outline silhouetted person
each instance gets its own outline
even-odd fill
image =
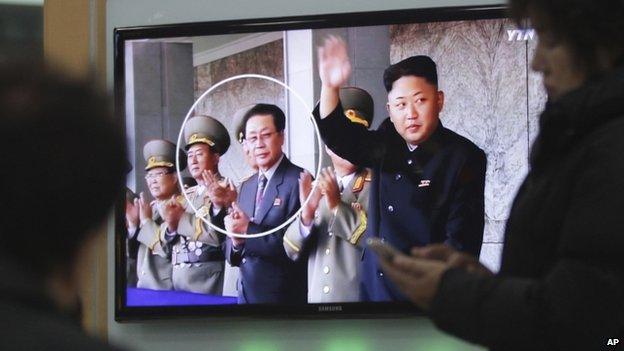
[[[125,158],[125,138],[109,112],[108,101],[94,90],[89,83],[72,81],[33,65],[0,69],[0,147],[2,158],[0,169],[0,240],[3,244],[0,259],[0,334],[3,350],[107,350],[111,348],[105,343],[84,334],[80,326],[77,289],[80,283],[78,263],[87,256],[87,244],[104,230],[107,216],[116,200],[122,203],[126,163]]]
[[[532,147],[529,172],[514,201],[507,224],[500,272],[495,275],[473,258],[441,245],[412,250],[411,256],[399,255],[392,260],[382,259],[384,270],[410,300],[427,311],[436,325],[449,333],[496,350],[610,350],[609,340],[624,336],[624,215],[624,63],[624,1],[511,0],[511,9],[519,24],[528,16],[539,37],[531,67],[542,74],[549,101],[540,118],[540,132]]]

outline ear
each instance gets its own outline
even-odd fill
[[[278,135],[280,145],[283,146],[285,138],[285,131],[283,130],[279,132],[277,132],[277,137]]]
[[[444,104],[444,92],[440,90],[440,91],[437,92],[437,96],[438,112],[442,111]]]

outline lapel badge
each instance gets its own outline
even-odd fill
[[[430,186],[430,180],[421,180],[419,186],[418,184],[419,189],[421,187],[426,187]]]
[[[279,197],[275,199],[273,203],[273,206],[280,206],[282,203],[282,201]]]

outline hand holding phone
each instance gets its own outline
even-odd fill
[[[381,259],[389,261],[393,260],[395,256],[402,255],[402,252],[401,252],[393,246],[378,238],[368,238],[366,241],[367,247],[373,250]]]

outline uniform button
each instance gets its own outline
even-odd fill
[[[383,277],[384,275],[385,274],[381,271],[378,271],[378,275],[379,277]]]
[[[191,250],[195,250],[196,248],[195,242],[189,242],[188,244],[188,248]]]
[[[389,212],[393,212],[394,210],[394,209],[392,205],[389,205],[387,208]]]
[[[243,258],[242,261],[243,264],[247,263],[246,262],[246,258]]]
[[[410,165],[414,162],[410,159],[408,159],[407,162],[408,165]]]
[[[330,231],[328,234],[329,236],[333,236],[333,232]]]
[[[396,180],[400,180],[402,178],[401,174],[396,174],[395,179]]]
[[[146,275],[146,273],[144,270],[142,271],[141,272],[142,275]]]
[[[325,251],[325,255],[329,255],[330,254],[330,250],[328,247]]]
[[[196,248],[198,249],[195,249],[194,253],[196,256],[200,256],[202,254],[202,250],[200,248]]]
[[[326,285],[323,287],[323,293],[328,294],[330,290],[330,287]]]
[[[327,266],[324,266],[323,271],[325,274],[329,274],[330,270],[331,269]]]

